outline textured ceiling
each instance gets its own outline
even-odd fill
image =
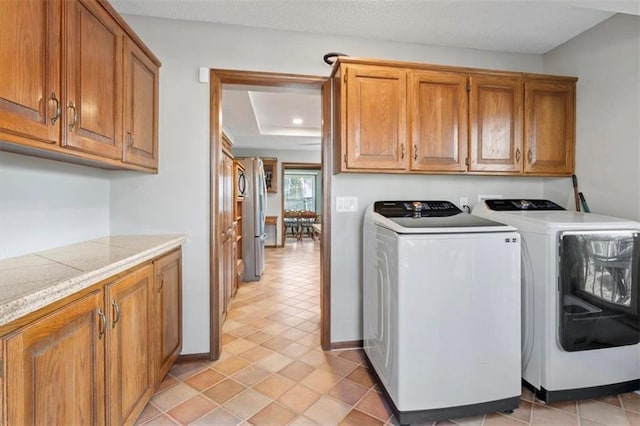
[[[541,54],[550,50],[592,27],[616,13],[640,14],[640,0],[353,0],[109,0],[120,13],[264,28],[322,34],[349,36],[371,39],[498,51]],[[274,149],[319,149],[319,138],[309,132],[319,133],[320,107],[319,92],[305,98],[288,97],[268,89],[253,89],[253,94],[239,88],[225,87],[223,98],[223,123],[236,147],[251,148],[268,147]],[[304,131],[290,123],[292,115],[304,115]]]
[[[478,0],[352,0],[348,1],[340,0],[110,0],[120,13],[210,22],[313,33],[351,36],[382,40],[525,53],[544,53],[618,12],[640,14],[640,0]]]

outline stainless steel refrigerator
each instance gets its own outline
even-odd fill
[[[264,271],[265,266],[264,261],[264,249],[267,236],[265,229],[266,203],[266,186],[264,169],[262,160],[258,158],[247,158],[239,160],[245,168],[245,175],[247,183],[247,187],[243,203],[243,227],[242,231],[244,270],[244,276],[243,281],[256,281],[260,279]]]

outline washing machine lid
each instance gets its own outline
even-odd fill
[[[636,229],[640,227],[640,223],[625,219],[597,214],[572,211],[568,211],[549,200],[504,199],[485,200],[474,208],[473,215],[502,222],[514,226],[519,230],[542,233],[554,233],[560,230],[597,230],[620,229]]]
[[[400,234],[470,233],[491,232],[511,232],[516,229],[511,226],[465,213],[449,201],[427,201],[377,201],[371,206],[374,223]]]

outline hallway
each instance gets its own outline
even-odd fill
[[[369,375],[360,350],[322,352],[320,347],[319,266],[320,242],[305,239],[297,242],[288,241],[284,248],[266,250],[266,272],[260,282],[241,284],[223,328],[223,356],[216,362],[191,362],[175,365],[139,418],[136,424],[157,425],[191,424],[202,425],[316,425],[372,425],[397,424]],[[438,423],[438,425],[566,425],[585,426],[640,425],[640,395],[632,393],[595,400],[565,402],[543,405],[528,390],[523,389],[520,407],[510,415],[497,413]]]

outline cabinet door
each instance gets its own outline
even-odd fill
[[[104,356],[105,340],[103,332],[106,325],[97,312],[102,309],[103,293],[98,290],[31,324],[5,340],[6,358],[4,371],[6,386],[5,399],[8,425],[66,425],[105,424],[104,372]]]
[[[181,251],[177,250],[154,262],[155,280],[154,302],[155,308],[154,320],[155,346],[154,350],[155,356],[155,371],[156,375],[154,382],[159,383],[167,374],[179,354],[182,347],[182,319],[181,280],[182,276],[181,267]]]
[[[119,159],[122,155],[122,53],[123,33],[112,17],[95,2],[84,0],[70,0],[63,3],[66,8],[67,35],[66,52],[66,105],[64,109],[66,136],[63,141],[64,146],[100,156]]]
[[[47,1],[2,0],[0,10],[0,78],[0,136],[6,140],[19,141],[24,138],[50,144],[57,144],[60,137],[61,86],[60,77],[61,54],[60,47],[61,30],[60,21],[60,3],[56,1]]]
[[[444,72],[430,71],[417,71],[408,73],[408,91],[410,142],[410,169],[418,171],[453,171],[457,172],[466,170],[468,105],[465,75]]]
[[[504,77],[474,76],[470,78],[470,124],[471,128],[470,137],[470,171],[485,171],[521,173],[522,167],[523,83],[521,79]]]
[[[342,108],[342,138],[343,148],[341,152],[345,153],[346,169],[370,169],[405,170],[407,162],[406,158],[408,150],[406,143],[406,71],[398,69],[374,66],[350,66],[345,67],[343,81],[346,86],[344,93],[346,108]]]
[[[128,38],[125,42],[124,70],[125,88],[123,150],[123,161],[151,168],[157,168],[158,158],[158,85],[159,67],[132,41]]]
[[[221,323],[225,320],[227,315],[231,296],[230,289],[231,289],[227,278],[229,274],[230,265],[229,264],[230,254],[231,250],[232,238],[229,236],[221,242],[218,271],[219,283],[220,305],[220,315]]]
[[[133,423],[148,401],[154,390],[151,353],[153,345],[150,311],[153,270],[153,266],[149,264],[127,275],[115,282],[105,287],[106,297],[105,302],[108,310],[107,353],[106,363],[107,379],[107,397],[109,401],[108,424],[120,424]]]
[[[223,154],[224,160],[224,177],[223,175],[224,183],[224,200],[223,204],[225,219],[224,223],[226,228],[229,229],[232,227],[235,220],[234,209],[234,204],[235,196],[233,191],[234,189],[234,170],[233,159]]]
[[[535,81],[525,83],[525,109],[524,138],[526,154],[524,173],[559,175],[571,175],[574,169],[575,129],[575,82],[539,82]]]

